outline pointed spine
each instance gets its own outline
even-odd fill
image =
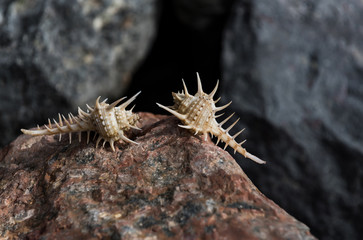
[[[69,133],[85,131],[94,129],[93,128],[92,126],[89,126],[89,123],[84,121],[79,118],[73,116],[73,115],[69,114],[69,118],[67,121],[67,118],[63,115],[59,115],[59,122],[54,121],[54,122],[56,126],[54,128],[51,124],[49,126],[45,125],[44,124],[45,129],[37,129],[33,130],[21,129],[21,131],[25,134],[36,136],[47,135],[51,135]],[[63,117],[63,121],[60,117],[61,116]],[[65,122],[65,125],[62,123]],[[50,123],[50,119],[49,122]]]
[[[186,116],[177,112],[177,111],[171,109],[158,103],[156,103],[159,107],[164,109],[165,110],[169,112],[175,116],[182,120],[185,120]]]
[[[140,90],[139,92],[135,94],[135,95],[125,102],[118,107],[120,109],[125,109],[129,104],[135,100],[137,96],[142,92]]]
[[[185,96],[190,96],[187,89],[186,85],[184,81],[184,79],[182,79],[183,86],[184,88]]]
[[[121,98],[117,100],[111,104],[106,108],[106,110],[110,110],[115,107],[116,107],[116,105],[120,103],[120,102],[126,98],[127,97],[122,97],[124,98]]]
[[[203,91],[201,82],[198,71],[196,74],[197,74],[197,79],[198,89],[197,94],[202,95],[203,93]]]
[[[215,104],[220,101],[221,97],[217,98],[219,99],[214,100],[214,104]]]
[[[221,140],[226,143],[224,147],[225,149],[228,145],[229,146],[239,153],[243,155],[244,157],[248,158],[257,163],[261,164],[265,164],[266,162],[255,156],[249,153],[246,149],[242,147],[242,144],[247,140],[242,141],[241,143],[237,143],[234,138],[243,131],[243,130],[239,132],[233,136],[232,136],[227,132],[232,128],[230,127],[226,130],[217,125],[215,125],[211,130],[211,134],[212,134],[218,137],[218,143],[220,139]],[[237,121],[232,124],[233,126]]]
[[[231,100],[230,102],[225,105],[220,107],[216,107],[215,109],[215,113],[216,112],[220,111],[228,107],[232,102]]]
[[[219,81],[218,79],[215,87],[211,93],[210,92],[209,96],[212,100],[214,96],[217,91],[219,83]]]

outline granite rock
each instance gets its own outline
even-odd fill
[[[295,216],[309,225],[313,234],[322,239],[359,239],[363,237],[361,229],[363,205],[362,194],[363,170],[362,172],[363,147],[363,24],[357,24],[363,22],[363,2],[358,0],[341,1],[337,0],[304,1],[264,0],[254,1],[246,0],[238,0],[233,10],[233,14],[224,33],[223,66],[223,80],[221,94],[234,102],[230,109],[243,118],[240,128],[247,126],[249,142],[259,142],[250,148],[253,152],[258,151],[263,159],[268,161],[269,168],[258,169],[241,161],[242,166],[260,189]]]
[[[37,239],[211,239],[316,239],[309,232],[309,228],[291,216],[266,197],[256,188],[231,156],[209,140],[205,141],[176,126],[180,122],[175,118],[140,112],[140,126],[143,130],[130,132],[128,136],[134,139],[140,144],[131,145],[122,143],[116,144],[116,151],[112,152],[109,146],[95,149],[94,142],[86,144],[84,140],[80,142],[75,141],[69,144],[66,136],[59,142],[57,136],[35,137],[22,135],[9,145],[0,151],[0,174],[1,178],[0,207],[0,237],[7,239],[18,238]],[[256,168],[263,168],[256,164]]]
[[[71,111],[70,106],[81,106],[94,100],[99,95],[115,98],[120,96],[129,84],[130,79],[133,73],[145,56],[154,38],[159,5],[156,0],[120,0],[82,1],[78,0],[71,3],[63,0],[42,0],[10,1],[0,1],[0,110],[2,114],[0,118],[0,130],[4,133],[0,141],[0,147],[18,135],[19,126],[30,126],[39,120],[55,116],[57,111],[64,112]]]

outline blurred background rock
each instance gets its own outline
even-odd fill
[[[143,91],[136,101],[136,110],[167,114],[156,106],[155,102],[172,105],[171,91],[182,90],[181,78],[184,78],[191,93],[196,91],[196,72],[200,73],[205,92],[211,91],[217,79],[222,80],[218,94],[222,97],[221,104],[234,100],[227,112],[236,112],[241,120],[235,131],[246,126],[247,149],[268,162],[265,166],[259,166],[234,154],[234,156],[247,174],[262,192],[299,220],[307,224],[314,235],[321,239],[358,239],[363,237],[360,229],[362,224],[363,140],[363,2],[358,0],[285,1],[281,0],[171,0],[103,0],[97,1],[31,0],[25,1],[5,0],[0,2],[0,116],[1,146],[6,145],[20,134],[19,129],[45,123],[48,117],[54,118],[57,113],[76,112],[76,106],[84,107],[86,102],[92,104],[97,96],[108,97],[112,100],[125,95],[130,96],[139,90]]]
[[[69,111],[75,111],[77,106],[83,107],[87,103],[93,102],[97,96],[116,98],[124,93],[131,80],[133,73],[146,55],[156,34],[156,28],[159,4],[156,0],[119,0],[99,1],[95,0],[85,1],[43,0],[1,0],[0,5],[0,86],[1,109],[0,125],[2,134],[1,141],[2,146],[19,135],[19,127],[30,127],[37,123],[42,123],[46,118],[56,116],[57,112],[65,113]]]

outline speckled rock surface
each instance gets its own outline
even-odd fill
[[[115,153],[108,147],[95,149],[94,142],[86,144],[84,140],[80,143],[76,141],[69,145],[67,136],[60,143],[56,136],[40,137],[33,137],[22,135],[8,146],[0,151],[0,182],[1,186],[0,199],[0,237],[7,239],[14,237],[33,239],[111,239],[134,239],[138,238],[161,239],[315,239],[309,232],[309,228],[292,217],[265,196],[256,188],[229,154],[209,141],[205,142],[186,131],[177,127],[178,121],[175,117],[157,116],[147,113],[140,113],[143,130],[130,133],[130,137],[138,141],[139,145],[117,143]],[[262,167],[256,164],[256,168]]]
[[[55,116],[57,111],[64,112],[71,111],[70,106],[83,106],[100,95],[115,98],[120,96],[128,85],[132,74],[143,59],[153,41],[156,30],[158,6],[157,0],[112,0],[86,1],[76,0],[71,2],[60,0],[5,0],[0,2],[0,113],[0,129],[3,133],[0,142],[0,146],[6,144],[18,135],[19,125],[30,126],[39,120],[49,117]]]

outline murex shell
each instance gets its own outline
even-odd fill
[[[125,132],[131,128],[140,130],[136,125],[138,118],[137,114],[132,113],[132,109],[126,111],[126,107],[141,93],[139,92],[122,104],[120,106],[116,107],[125,97],[118,100],[110,104],[106,103],[107,99],[99,103],[100,97],[98,97],[93,108],[87,105],[87,113],[80,108],[78,108],[78,115],[68,114],[68,120],[64,115],[58,114],[59,118],[58,122],[53,119],[56,127],[53,127],[50,120],[48,118],[49,126],[44,125],[45,129],[39,129],[32,130],[20,129],[25,134],[36,136],[60,134],[60,138],[61,140],[61,134],[69,133],[70,144],[71,142],[71,135],[74,131],[79,133],[79,141],[81,141],[81,132],[87,132],[87,144],[89,141],[90,133],[91,131],[95,132],[95,137],[98,133],[99,136],[96,142],[96,148],[102,139],[104,140],[103,145],[108,141],[113,151],[115,151],[114,142],[120,140],[131,143],[138,144],[125,136]]]
[[[54,120],[55,128],[48,118],[49,126],[44,125],[45,128],[32,130],[21,129],[22,133],[36,136],[60,134],[69,133],[69,138],[71,143],[71,135],[74,131],[79,133],[79,141],[81,141],[81,132],[87,132],[87,143],[89,142],[90,132],[94,131],[96,137],[97,133],[99,136],[96,142],[96,148],[102,139],[103,141],[103,147],[107,141],[115,152],[114,142],[120,140],[131,143],[137,144],[136,142],[126,137],[124,132],[131,128],[140,130],[136,125],[138,119],[138,115],[133,113],[131,109],[126,111],[126,107],[141,93],[139,92],[118,107],[116,107],[124,98],[119,99],[111,104],[107,104],[105,100],[99,103],[100,97],[98,97],[93,108],[87,105],[87,107],[90,112],[86,112],[78,107],[78,115],[74,116],[70,113],[67,118],[63,115],[58,114],[59,121]],[[264,161],[246,151],[242,146],[245,141],[238,143],[234,140],[244,129],[232,136],[229,133],[232,127],[237,123],[239,119],[233,123],[227,128],[223,130],[222,125],[226,123],[234,114],[232,114],[220,123],[215,120],[224,114],[214,115],[229,106],[231,102],[219,108],[214,105],[221,99],[212,100],[218,88],[218,81],[213,91],[209,94],[203,93],[201,81],[197,72],[198,92],[194,95],[190,95],[183,80],[184,91],[172,94],[174,101],[174,105],[170,107],[166,107],[158,103],[157,105],[179,118],[184,125],[178,125],[178,126],[189,130],[196,135],[204,134],[204,140],[207,140],[208,132],[218,138],[217,143],[221,141],[225,142],[224,149],[229,146],[244,156],[260,164],[266,163]]]
[[[224,149],[229,146],[244,156],[260,164],[264,164],[266,162],[247,152],[245,148],[241,145],[247,140],[237,143],[235,139],[244,129],[232,136],[227,132],[240,120],[238,119],[231,125],[227,128],[223,130],[222,125],[228,121],[234,114],[232,114],[220,123],[216,122],[216,118],[224,114],[216,115],[215,114],[229,106],[232,102],[220,107],[216,107],[215,105],[220,99],[220,98],[214,101],[213,98],[218,88],[218,82],[213,90],[209,95],[203,92],[200,78],[197,72],[198,91],[194,96],[189,94],[186,86],[184,80],[182,80],[184,89],[181,93],[172,93],[174,105],[170,107],[167,107],[157,103],[157,105],[179,118],[184,125],[178,125],[179,127],[188,129],[195,134],[204,134],[204,139],[207,140],[207,134],[210,133],[218,138],[217,145],[220,140],[226,143]]]

